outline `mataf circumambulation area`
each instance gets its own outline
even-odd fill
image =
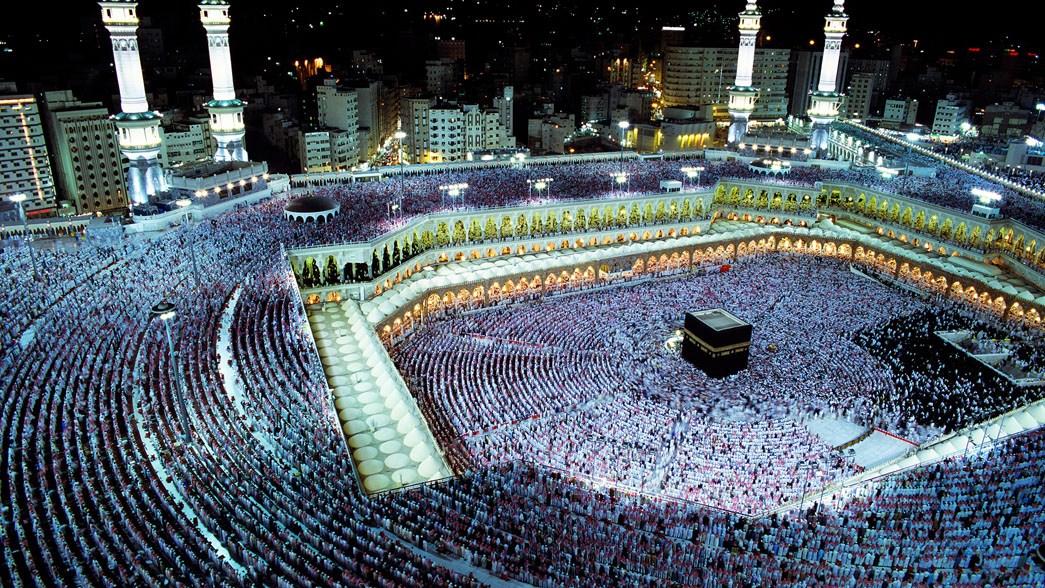
[[[514,582],[540,586],[786,585],[1041,585],[1045,575],[1027,562],[1045,520],[1037,494],[1045,457],[1041,387],[1020,386],[932,333],[963,331],[979,342],[1005,341],[1006,361],[1040,374],[1041,261],[1036,250],[1045,233],[1009,218],[983,219],[920,199],[930,180],[910,182],[911,193],[897,194],[855,172],[794,167],[786,181],[756,178],[740,163],[693,157],[623,161],[633,192],[612,192],[606,176],[623,165],[617,153],[600,161],[568,158],[501,166],[447,165],[395,180],[308,186],[315,177],[269,178],[272,200],[238,208],[225,199],[221,211],[196,204],[201,221],[139,236],[85,243],[66,236],[79,220],[27,224],[37,235],[32,257],[19,238],[4,242],[0,379],[4,392],[0,461],[4,537],[0,582],[5,585],[476,586]],[[713,379],[664,346],[690,310],[723,308],[753,325],[748,366],[734,375]],[[341,209],[325,223],[289,221],[283,210],[304,191],[331,198]],[[704,167],[700,190],[661,193],[658,186],[681,166]],[[443,202],[439,185],[469,183],[469,207]],[[526,177],[553,177],[556,195],[528,198]],[[401,217],[389,218],[382,203],[401,189],[410,194]],[[165,300],[174,308],[155,317],[149,311]]]

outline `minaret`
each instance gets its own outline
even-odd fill
[[[112,117],[118,130],[118,140],[121,152],[129,161],[127,188],[131,205],[146,204],[149,197],[164,190],[164,182],[160,168],[158,157],[162,142],[159,129],[161,118],[159,113],[149,110],[145,89],[136,35],[139,21],[136,12],[137,0],[108,0],[100,2],[103,22],[110,34],[121,100],[121,112]]]
[[[739,26],[740,38],[737,62],[737,71],[734,85],[729,88],[729,102],[728,109],[731,120],[727,141],[732,144],[739,142],[747,131],[748,121],[753,109],[759,89],[752,87],[752,74],[756,40],[760,25],[761,14],[755,1],[747,3],[745,10],[739,14]]]
[[[844,0],[834,0],[833,10],[825,17],[825,44],[818,87],[811,97],[811,106],[807,113],[814,124],[811,136],[811,148],[818,150],[827,149],[829,140],[829,125],[837,119],[840,106],[844,97],[837,89],[838,85],[837,75],[842,39],[846,33],[848,16],[844,13]]]
[[[213,156],[216,161],[247,161],[247,156],[243,142],[245,131],[243,117],[244,103],[236,98],[233,80],[229,44],[228,29],[230,22],[228,0],[203,0],[199,6],[201,13],[201,21],[206,31],[213,88],[213,99],[205,104],[210,116],[210,125],[212,134],[218,146]]]

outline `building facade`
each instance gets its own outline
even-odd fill
[[[737,60],[737,48],[720,48],[669,46],[665,55],[662,103],[666,106],[698,106],[706,104],[725,105],[729,100],[729,88],[736,80]],[[750,117],[757,120],[771,120],[787,118],[789,99],[786,91],[791,50],[755,48],[752,70],[752,86],[760,90]]]
[[[48,215],[56,212],[56,192],[38,103],[33,95],[0,95],[0,200],[7,201],[10,196],[24,193],[27,197],[23,204],[26,213],[30,215]]]
[[[116,129],[108,111],[101,103],[82,103],[69,91],[45,92],[43,103],[51,149],[55,183],[58,197],[71,203],[77,213],[107,213],[126,207],[128,203],[125,180],[126,172],[116,138]]]

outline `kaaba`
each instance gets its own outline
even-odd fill
[[[703,371],[710,377],[721,378],[737,373],[747,367],[752,329],[750,324],[722,309],[709,309],[686,313],[684,324],[684,333],[681,357]]]

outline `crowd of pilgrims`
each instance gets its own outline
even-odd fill
[[[887,322],[858,332],[853,339],[891,372],[895,388],[918,390],[918,396],[902,395],[883,395],[879,400],[884,407],[906,413],[917,410],[928,425],[947,431],[985,420],[996,414],[1020,407],[1045,395],[1045,388],[1040,385],[1017,386],[1008,378],[975,360],[934,334],[938,331],[954,331],[969,330],[1009,340],[1009,345],[1015,354],[1036,362],[1043,343],[1040,331],[1012,325],[1007,332],[999,331],[985,316],[978,316],[959,303],[940,301],[941,306],[929,307],[910,315],[897,317]]]
[[[1043,441],[1039,432],[1006,443],[991,454],[907,473],[867,487],[868,494],[833,506],[756,521],[685,502],[650,501],[587,487],[552,469],[509,459],[519,436],[475,435],[460,441],[476,470],[444,484],[373,498],[360,493],[291,273],[280,253],[281,244],[302,243],[314,237],[286,223],[278,216],[285,198],[154,236],[110,245],[38,249],[42,281],[35,281],[24,247],[4,247],[0,311],[4,315],[0,383],[0,585],[272,586],[480,586],[469,570],[480,568],[540,585],[692,585],[984,586],[1043,583],[1041,572],[1026,570],[1021,557],[1043,523],[1039,502]],[[657,490],[709,492],[671,466],[723,448],[745,448],[752,463],[721,463],[718,468],[751,474],[764,459],[777,459],[768,475],[790,467],[791,451],[780,451],[781,439],[798,439],[815,463],[809,476],[833,477],[838,462],[824,459],[823,447],[793,424],[814,409],[868,419],[865,400],[833,385],[846,380],[860,391],[879,391],[891,380],[886,370],[844,336],[844,332],[921,309],[921,302],[889,296],[868,283],[831,289],[813,285],[842,271],[828,262],[800,261],[793,269],[773,257],[715,278],[738,285],[751,301],[779,300],[770,310],[780,329],[765,329],[751,365],[765,387],[745,387],[740,379],[705,382],[698,373],[677,371],[670,383],[657,376],[678,359],[645,338],[634,350],[592,336],[559,341],[591,355],[564,367],[553,348],[517,367],[533,375],[516,387],[511,405],[439,406],[437,397],[424,401],[444,419],[443,438],[503,422],[498,409],[552,431],[560,418],[585,419],[583,408],[611,411],[613,406],[649,407],[626,424],[636,432],[636,446],[619,448],[601,460],[615,469],[627,451],[640,456],[663,430],[653,418],[664,410],[674,447],[661,448],[652,466]],[[557,316],[581,330],[612,320],[661,333],[676,319],[671,290],[687,290],[724,305],[734,297],[711,283],[683,281],[635,286],[598,303],[564,299],[584,316]],[[594,395],[561,374],[593,379],[610,372],[592,357],[632,352],[633,370]],[[218,335],[228,324],[232,342],[223,350],[237,370],[250,419],[240,415],[219,367]],[[530,313],[530,319],[545,318],[555,305],[544,305],[542,318],[525,308],[463,318],[495,333],[521,324],[511,322],[514,312]],[[163,327],[148,311],[156,302],[169,299],[179,312],[170,324],[178,365],[171,364]],[[885,407],[872,417],[890,431],[905,425],[913,436],[926,427],[920,412],[890,414]],[[427,556],[420,549],[464,557],[463,573]],[[862,302],[860,314],[820,303],[826,298]],[[736,496],[700,496],[705,501],[757,509]],[[184,383],[187,429],[179,416],[175,376]],[[792,342],[783,332],[798,329],[819,346]],[[188,253],[193,231],[200,281],[197,286]],[[448,336],[448,319],[426,337]],[[742,276],[764,275],[758,287],[743,283]],[[797,382],[811,392],[791,403]],[[644,471],[622,474],[649,483]],[[712,431],[707,440],[696,440],[696,431]],[[505,327],[483,323],[499,315]],[[495,178],[475,196],[500,185]],[[761,343],[777,343],[775,355]]]
[[[697,183],[680,172],[681,167],[703,167],[699,185],[705,188],[724,178],[753,179],[766,183],[811,189],[818,181],[849,182],[919,199],[941,207],[968,213],[976,200],[969,190],[979,188],[997,192],[1004,197],[1000,205],[1004,214],[1037,227],[1045,227],[1045,202],[1025,196],[967,172],[915,155],[937,169],[934,177],[895,177],[887,180],[873,167],[833,170],[794,166],[787,175],[771,176],[752,171],[744,162],[719,162],[689,157],[658,160],[607,160],[599,162],[474,168],[429,173],[415,172],[381,182],[338,183],[331,180],[309,181],[309,193],[332,197],[341,205],[338,215],[327,224],[288,224],[280,228],[281,238],[288,246],[306,246],[366,240],[402,226],[417,216],[454,209],[514,206],[537,202],[620,197],[625,195],[613,178],[622,170],[628,175],[627,196],[660,192],[660,180],[671,179],[683,181],[687,189],[694,189]],[[399,214],[391,218],[387,215],[388,203],[406,193]],[[458,197],[449,197],[442,186],[461,183],[469,185]],[[536,191],[526,180],[552,179],[545,191]],[[267,216],[280,216],[284,200],[278,200],[277,205],[268,207]],[[885,141],[875,136],[852,129],[853,134],[863,134],[867,140]]]
[[[1010,383],[986,368],[978,369],[946,343],[935,353],[933,330],[946,320],[957,325],[957,312],[852,274],[843,262],[813,257],[795,258],[771,255],[738,260],[728,272],[684,276],[476,312],[451,314],[393,349],[393,356],[443,446],[459,449],[474,467],[524,460],[613,485],[686,499],[737,512],[759,513],[800,496],[807,477],[814,486],[832,482],[847,467],[837,454],[798,422],[815,415],[835,415],[922,441],[1041,396],[1038,388],[1010,395]],[[713,307],[726,308],[754,325],[748,369],[725,379],[710,378],[664,345],[680,328],[685,311]]]
[[[996,182],[951,166],[929,156],[914,152],[904,152],[902,148],[879,136],[852,126],[837,123],[835,128],[842,128],[845,133],[875,147],[902,151],[905,158],[914,164],[936,169],[932,177],[895,176],[886,179],[874,168],[862,168],[858,182],[863,185],[913,197],[940,206],[966,212],[979,200],[970,193],[972,189],[977,188],[998,194],[1003,200],[993,205],[999,207],[1003,215],[1023,222],[1033,227],[1045,228],[1045,202],[1040,198],[1010,189]],[[1028,190],[1042,191],[1043,181],[1041,175],[1021,169],[1011,169],[1001,172],[996,169],[986,169],[987,172],[1002,176]],[[942,150],[943,155],[956,155]]]

